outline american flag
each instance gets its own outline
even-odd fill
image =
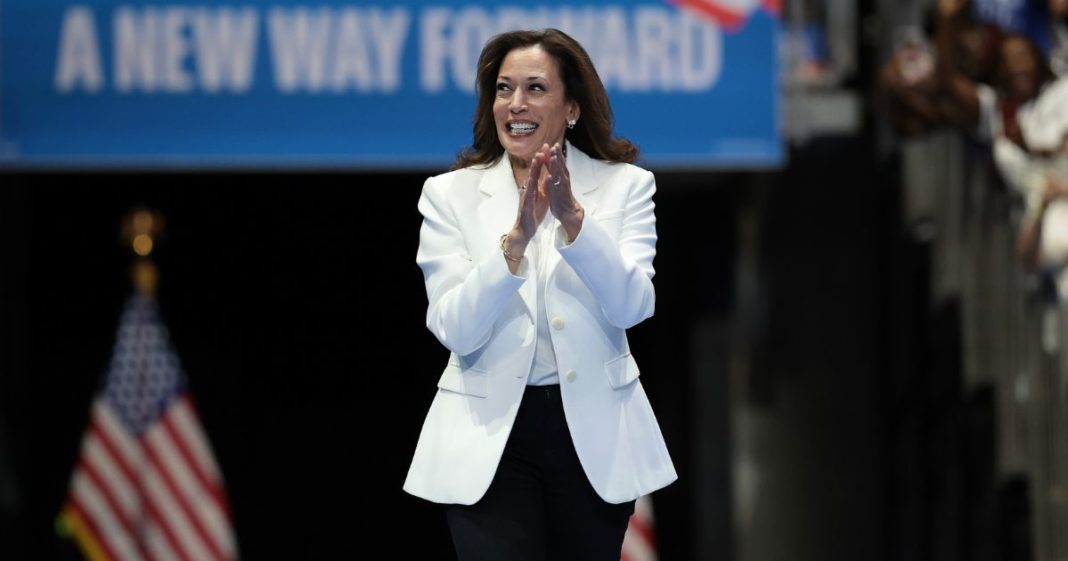
[[[650,496],[646,495],[641,497],[636,501],[635,510],[630,519],[624,538],[621,554],[621,561],[657,561],[658,557],[654,532],[654,521]]]
[[[60,516],[60,527],[69,532],[90,561],[188,561],[231,560],[237,558],[237,549],[221,475],[194,409],[177,356],[170,347],[167,330],[160,320],[156,300],[144,294],[134,294],[125,305],[104,387],[92,404],[89,426],[83,438],[80,454],[71,479],[67,499]]]
[[[716,23],[729,30],[737,29],[743,25],[757,9],[762,9],[776,18],[781,12],[782,6],[782,0],[666,0],[670,3],[692,10],[698,15]]]

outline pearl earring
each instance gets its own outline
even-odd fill
[[[570,119],[567,121],[568,125],[568,129],[573,129],[577,123],[577,119]]]

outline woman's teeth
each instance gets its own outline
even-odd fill
[[[514,135],[524,135],[532,133],[537,127],[537,125],[533,123],[510,123],[508,126],[509,132]]]

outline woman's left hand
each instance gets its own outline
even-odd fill
[[[540,151],[547,162],[544,188],[549,199],[549,206],[552,213],[561,223],[568,235],[568,244],[575,240],[580,231],[584,217],[584,210],[582,206],[574,196],[571,187],[569,174],[561,147],[559,142],[550,148],[546,143]]]

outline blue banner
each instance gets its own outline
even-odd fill
[[[504,30],[556,27],[575,37],[590,53],[609,92],[619,133],[639,144],[645,165],[663,168],[773,167],[782,161],[776,55],[778,3],[772,0],[677,0],[673,2],[545,2],[512,6],[488,2],[395,2],[375,4],[319,0],[313,4],[286,0],[251,4],[167,4],[133,1],[0,0],[0,166],[9,168],[53,166],[87,168],[134,167],[271,167],[371,169],[444,168],[471,139],[476,59],[487,38]]]

